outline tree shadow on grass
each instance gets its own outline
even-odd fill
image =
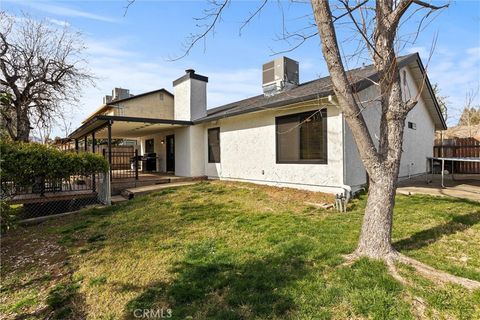
[[[286,287],[293,282],[304,277],[307,273],[306,255],[309,250],[306,245],[299,243],[286,245],[275,253],[267,256],[250,259],[238,262],[232,253],[227,254],[219,252],[211,242],[198,244],[190,249],[184,260],[176,264],[171,271],[176,274],[176,278],[170,283],[161,282],[153,283],[138,296],[127,304],[125,312],[125,319],[133,319],[135,310],[164,309],[172,309],[172,318],[185,319],[186,317],[216,319],[248,319],[258,317],[264,318],[285,315],[295,310],[295,304],[292,298],[284,292]]]
[[[426,230],[423,230],[414,234],[408,238],[397,241],[393,244],[396,249],[401,251],[404,250],[415,250],[427,246],[436,241],[443,236],[449,235],[466,230],[467,229],[480,222],[480,212],[477,211],[464,215],[455,216],[448,222]]]

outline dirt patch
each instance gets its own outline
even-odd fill
[[[291,188],[270,186],[250,183],[240,182],[222,181],[216,180],[211,183],[219,183],[237,188],[252,190],[259,190],[264,192],[271,198],[276,201],[289,202],[293,201],[297,202],[301,202],[322,203],[334,203],[335,200],[334,195],[320,192],[316,192],[310,191]]]
[[[41,232],[37,232],[36,227],[20,227],[15,230],[13,230],[2,236],[1,257],[3,267],[6,267],[8,270],[13,271],[32,268],[34,266],[38,268],[46,268],[51,269],[52,266],[63,264],[67,255],[63,246],[58,244],[58,236]]]
[[[5,319],[30,318],[48,318],[51,310],[44,301],[52,288],[59,283],[63,282],[70,277],[72,272],[69,266],[69,256],[66,248],[59,243],[60,237],[50,232],[42,225],[19,227],[2,235],[2,243],[0,251],[0,256],[2,264],[1,275],[2,284],[1,288],[4,295],[0,300],[2,305],[1,313]]]

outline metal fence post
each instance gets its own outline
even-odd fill
[[[138,151],[139,150],[135,149],[134,158],[135,174],[135,180],[138,180],[138,164],[139,166],[138,157]]]
[[[93,192],[96,192],[96,176],[94,172],[92,175],[92,186]],[[92,132],[92,154],[95,154],[95,132]]]
[[[109,120],[107,128],[108,134],[108,160],[110,168],[110,181],[112,178],[113,173],[112,166],[112,145],[111,147],[112,141],[112,122],[110,121]]]

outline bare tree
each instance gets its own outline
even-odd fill
[[[33,130],[34,134],[36,134],[39,139],[40,144],[47,144],[51,141],[52,125],[49,123],[44,123],[40,122],[38,123],[37,123]]]
[[[68,137],[72,131],[72,119],[67,117],[64,113],[60,117],[61,123],[60,123],[63,134],[63,137]]]
[[[439,86],[437,83],[433,85],[433,88],[432,88],[435,95],[441,111],[444,118],[447,123],[449,113],[448,110],[449,110],[448,107],[449,102],[448,101],[449,96],[447,96],[441,95],[441,91]]]
[[[61,105],[68,102],[73,103],[78,102],[82,86],[86,83],[93,83],[93,78],[85,68],[86,64],[82,56],[85,47],[82,42],[80,34],[70,31],[68,27],[57,29],[51,26],[46,20],[38,21],[26,15],[19,17],[13,17],[4,12],[0,12],[0,92],[7,95],[9,99],[2,99],[1,110],[2,124],[14,141],[28,141],[32,125],[37,124],[41,127],[45,127],[51,124],[54,117],[62,112]]]
[[[336,105],[342,111],[355,139],[360,156],[369,176],[369,186],[367,203],[360,237],[356,251],[347,257],[347,264],[361,257],[366,257],[385,261],[396,279],[404,281],[395,269],[394,261],[400,261],[414,267],[421,273],[430,278],[457,283],[472,289],[480,287],[480,282],[454,276],[432,268],[397,252],[392,245],[392,231],[393,211],[402,152],[403,138],[406,117],[418,102],[421,92],[411,98],[402,93],[409,90],[402,84],[396,52],[403,47],[414,42],[423,28],[425,21],[432,13],[449,5],[435,5],[419,0],[379,0],[375,2],[340,0],[331,2],[336,14],[332,14],[330,2],[325,0],[311,0],[312,13],[305,16],[306,25],[300,29],[290,33],[284,27],[279,38],[286,41],[291,46],[285,52],[295,49],[309,39],[319,36],[321,41],[323,56],[326,62],[333,85]],[[381,113],[379,137],[372,137],[362,113],[365,106],[347,73],[346,61],[352,58],[363,59],[373,62],[379,78],[373,82],[378,93],[374,100],[379,103]],[[195,20],[204,22],[199,25],[200,31],[191,35],[188,39],[184,53],[177,58],[184,58],[198,42],[206,41],[207,35],[215,30],[215,26],[221,19],[231,0],[211,0],[209,9],[204,10],[204,16]],[[421,10],[426,10],[418,24],[415,32],[399,40],[398,31],[400,26]],[[349,58],[341,54],[344,41],[358,41],[358,48]],[[340,24],[344,25],[347,19],[351,38],[341,40],[337,38],[337,29]],[[266,1],[260,1],[258,6],[242,24],[241,29],[253,19],[264,7]],[[420,91],[424,88],[427,79],[424,79]],[[408,8],[415,6],[412,13]],[[300,0],[292,2],[309,2]],[[374,144],[374,138],[379,142]]]
[[[459,120],[458,125],[465,126],[469,126],[471,130],[471,126],[480,124],[480,106],[474,106],[475,99],[478,94],[478,87],[477,89],[473,89],[467,92],[465,97],[465,101],[462,113]],[[471,131],[470,133],[471,136]]]

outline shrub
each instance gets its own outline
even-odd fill
[[[101,156],[89,153],[74,153],[61,151],[50,146],[33,143],[24,143],[0,142],[0,159],[1,163],[0,178],[4,181],[11,181],[18,186],[29,186],[37,179],[59,179],[66,178],[76,174],[87,175],[100,172],[106,172],[108,169],[108,162]]]
[[[16,209],[11,207],[6,201],[2,200],[0,200],[0,232],[5,233],[3,232],[9,231],[8,230],[16,227],[17,219],[17,214]]]

